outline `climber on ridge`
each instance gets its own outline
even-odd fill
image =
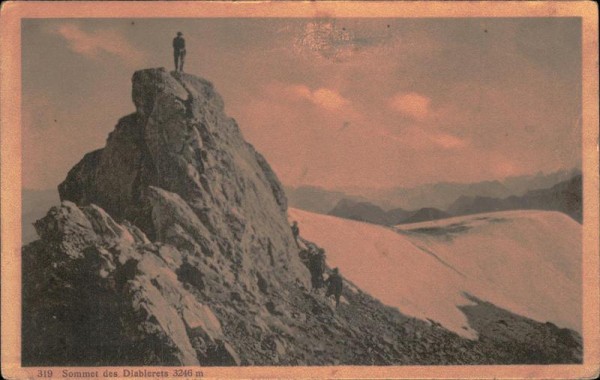
[[[328,286],[326,294],[326,297],[333,295],[336,301],[336,309],[339,305],[340,297],[342,292],[343,286],[343,282],[341,277],[339,274],[338,268],[334,268],[332,273],[325,282]]]
[[[316,291],[322,287],[324,282],[323,279],[323,275],[325,268],[325,254],[323,249],[318,249],[317,252],[311,252],[309,258],[309,269],[311,277],[312,290]]]
[[[181,32],[177,32],[177,36],[173,40],[174,55],[175,71],[183,72],[184,59],[186,54],[185,43],[185,39],[182,37],[183,33]]]
[[[297,221],[294,221],[291,227],[292,232],[296,243],[299,248],[300,248],[300,245],[298,241],[299,233],[299,229]]]

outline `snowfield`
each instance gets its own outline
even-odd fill
[[[520,315],[542,322],[549,321],[561,327],[567,327],[581,333],[581,233],[581,225],[562,213],[545,211],[510,211],[464,216],[391,228],[312,213],[297,209],[289,209],[289,218],[299,222],[301,236],[325,248],[329,267],[339,267],[341,274],[363,290],[390,306],[396,307],[404,314],[425,320],[430,319],[465,337],[476,338],[478,334],[469,325],[466,317],[457,306],[471,304],[465,293]]]

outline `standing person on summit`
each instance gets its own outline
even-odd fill
[[[177,37],[173,38],[174,59],[175,67],[175,71],[183,72],[184,59],[186,54],[185,43],[185,39],[182,37],[183,33],[181,32],[177,32]]]

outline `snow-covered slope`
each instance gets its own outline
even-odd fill
[[[316,214],[296,209],[289,209],[290,219],[299,221],[302,237],[315,242],[326,249],[328,265],[339,268],[342,274],[357,285],[386,304],[397,307],[401,312],[424,320],[430,319],[463,336],[472,338],[478,335],[469,325],[466,317],[457,306],[471,304],[466,293],[523,316],[543,322],[547,321],[581,332],[581,226],[566,215],[557,212],[539,211],[511,211],[465,216],[429,222],[398,226],[394,229]]]

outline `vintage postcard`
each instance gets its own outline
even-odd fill
[[[1,12],[1,112],[2,376],[9,379],[414,378],[595,378],[599,373],[598,104],[598,11],[595,2],[341,2],[84,2],[3,2]]]

